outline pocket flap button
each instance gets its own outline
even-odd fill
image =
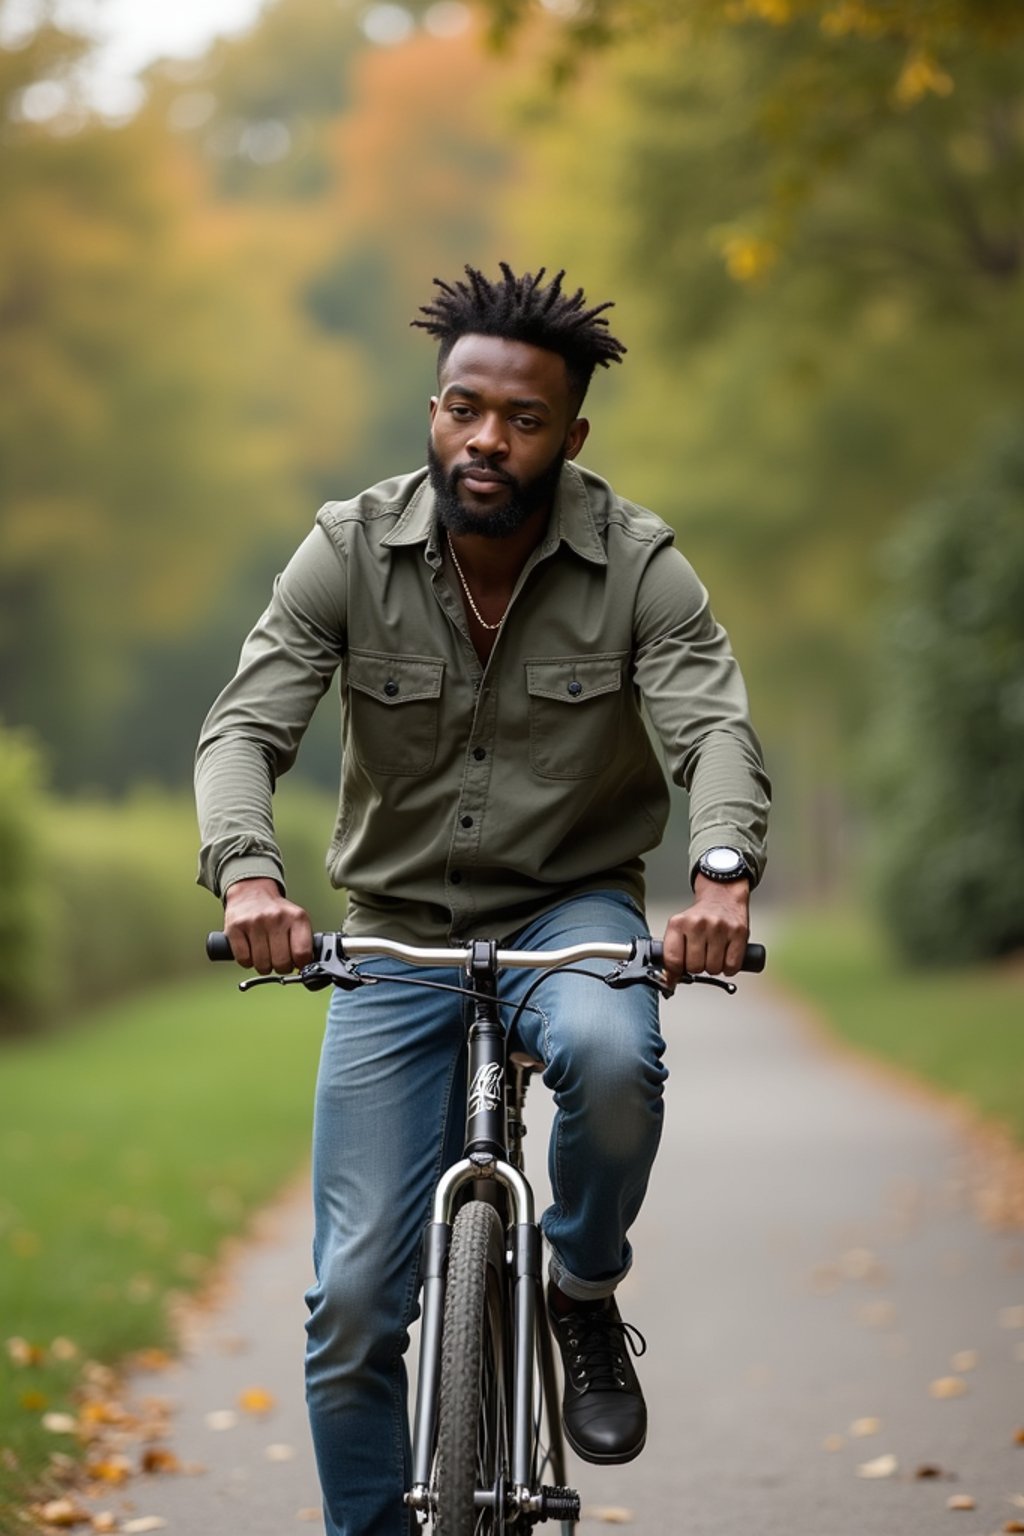
[[[583,691],[583,684],[576,679],[568,683],[568,692],[573,698],[580,696]]]
[[[388,679],[384,686],[384,693],[389,697],[395,697],[400,692],[398,683],[393,679]]]

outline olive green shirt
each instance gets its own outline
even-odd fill
[[[199,880],[217,895],[247,876],[285,878],[271,818],[275,779],[290,767],[315,706],[340,668],[342,780],[338,815],[326,861],[331,880],[349,892],[347,931],[436,944],[475,937],[504,938],[573,892],[615,887],[643,902],[643,853],[658,845],[670,806],[664,775],[640,713],[643,700],[674,780],[690,794],[690,868],[678,872],[682,890],[700,853],[719,843],[742,850],[756,880],[763,869],[769,787],[738,666],[693,569],[673,546],[673,531],[653,514],[620,498],[595,474],[567,463],[545,536],[524,566],[486,667],[471,642],[461,592],[446,577],[427,470],[384,482],[352,500],[324,505],[311,532],[276,582],[271,602],[245,643],[237,673],[213,706],[202,730],[196,776],[202,838]]]

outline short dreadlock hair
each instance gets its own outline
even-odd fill
[[[456,342],[467,334],[482,334],[530,344],[559,354],[565,362],[571,386],[581,404],[596,367],[620,362],[627,348],[610,333],[603,312],[614,306],[610,301],[588,308],[582,287],[570,296],[562,291],[563,269],[542,287],[546,268],[517,277],[506,262],[499,263],[503,279],[493,284],[475,267],[465,266],[466,280],[449,283],[437,277],[433,281],[439,292],[433,303],[419,308],[424,318],[410,322],[439,339],[438,367],[439,371]]]

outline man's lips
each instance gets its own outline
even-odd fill
[[[511,483],[510,478],[499,472],[470,466],[456,470],[456,483],[463,483],[472,491],[488,492],[500,487],[508,487]]]

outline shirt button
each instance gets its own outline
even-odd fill
[[[450,883],[454,885],[460,884],[463,876],[459,870],[452,870],[449,876]]]
[[[578,697],[583,692],[583,686],[579,681],[573,680],[568,685],[568,693],[573,697]]]
[[[469,815],[464,815],[461,819],[461,825],[465,828],[471,828],[473,825],[473,817]]]
[[[399,692],[399,685],[393,679],[389,679],[384,686],[384,693],[389,697],[395,697]]]
[[[481,746],[477,746],[473,750],[472,756],[478,761],[482,761],[486,756],[486,749]]]

